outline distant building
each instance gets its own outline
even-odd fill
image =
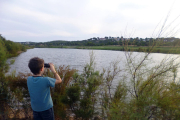
[[[119,37],[114,37],[113,39],[117,41],[121,40],[120,39]]]
[[[106,38],[99,38],[99,40],[106,40]]]
[[[162,41],[167,42],[174,42],[176,40],[169,40],[165,39]]]

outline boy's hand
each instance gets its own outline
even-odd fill
[[[50,66],[50,70],[54,73],[56,73],[56,71],[53,63],[49,63]]]
[[[62,81],[60,77],[56,71],[54,66],[53,63],[49,63],[50,67],[50,69],[54,74],[56,79],[55,84],[58,84],[62,82]]]
[[[51,63],[49,63],[50,67],[50,70],[53,72],[56,79],[55,84],[58,84],[62,82],[61,78],[56,71],[53,64]]]

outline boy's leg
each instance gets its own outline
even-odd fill
[[[40,113],[43,120],[56,120],[54,118],[54,114],[53,107],[49,109],[41,112]]]
[[[41,116],[40,112],[33,111],[33,114],[34,120],[43,120],[41,117]]]

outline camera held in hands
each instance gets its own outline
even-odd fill
[[[46,68],[50,68],[50,65],[48,63],[44,63],[44,67]]]

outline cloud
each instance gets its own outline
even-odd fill
[[[129,10],[129,9],[133,10],[145,8],[147,6],[144,6],[134,3],[135,4],[131,3],[122,3],[119,5],[119,9],[124,10]]]
[[[151,35],[156,26],[159,22],[164,20],[173,3],[171,0],[164,1],[162,0],[153,0],[149,1],[139,0],[134,1],[134,0],[94,0],[54,0],[15,0],[13,1],[1,1],[0,20],[0,33],[4,35],[7,38],[15,41],[24,40],[45,41],[49,41],[55,39],[77,40],[83,39],[87,39],[91,37],[118,36],[125,35],[129,36],[127,31],[135,31],[132,37],[151,37]],[[178,6],[180,2],[176,0],[172,8],[171,16],[169,17],[168,22],[169,23],[180,14],[180,7]],[[178,20],[176,20],[175,25],[178,26]]]

